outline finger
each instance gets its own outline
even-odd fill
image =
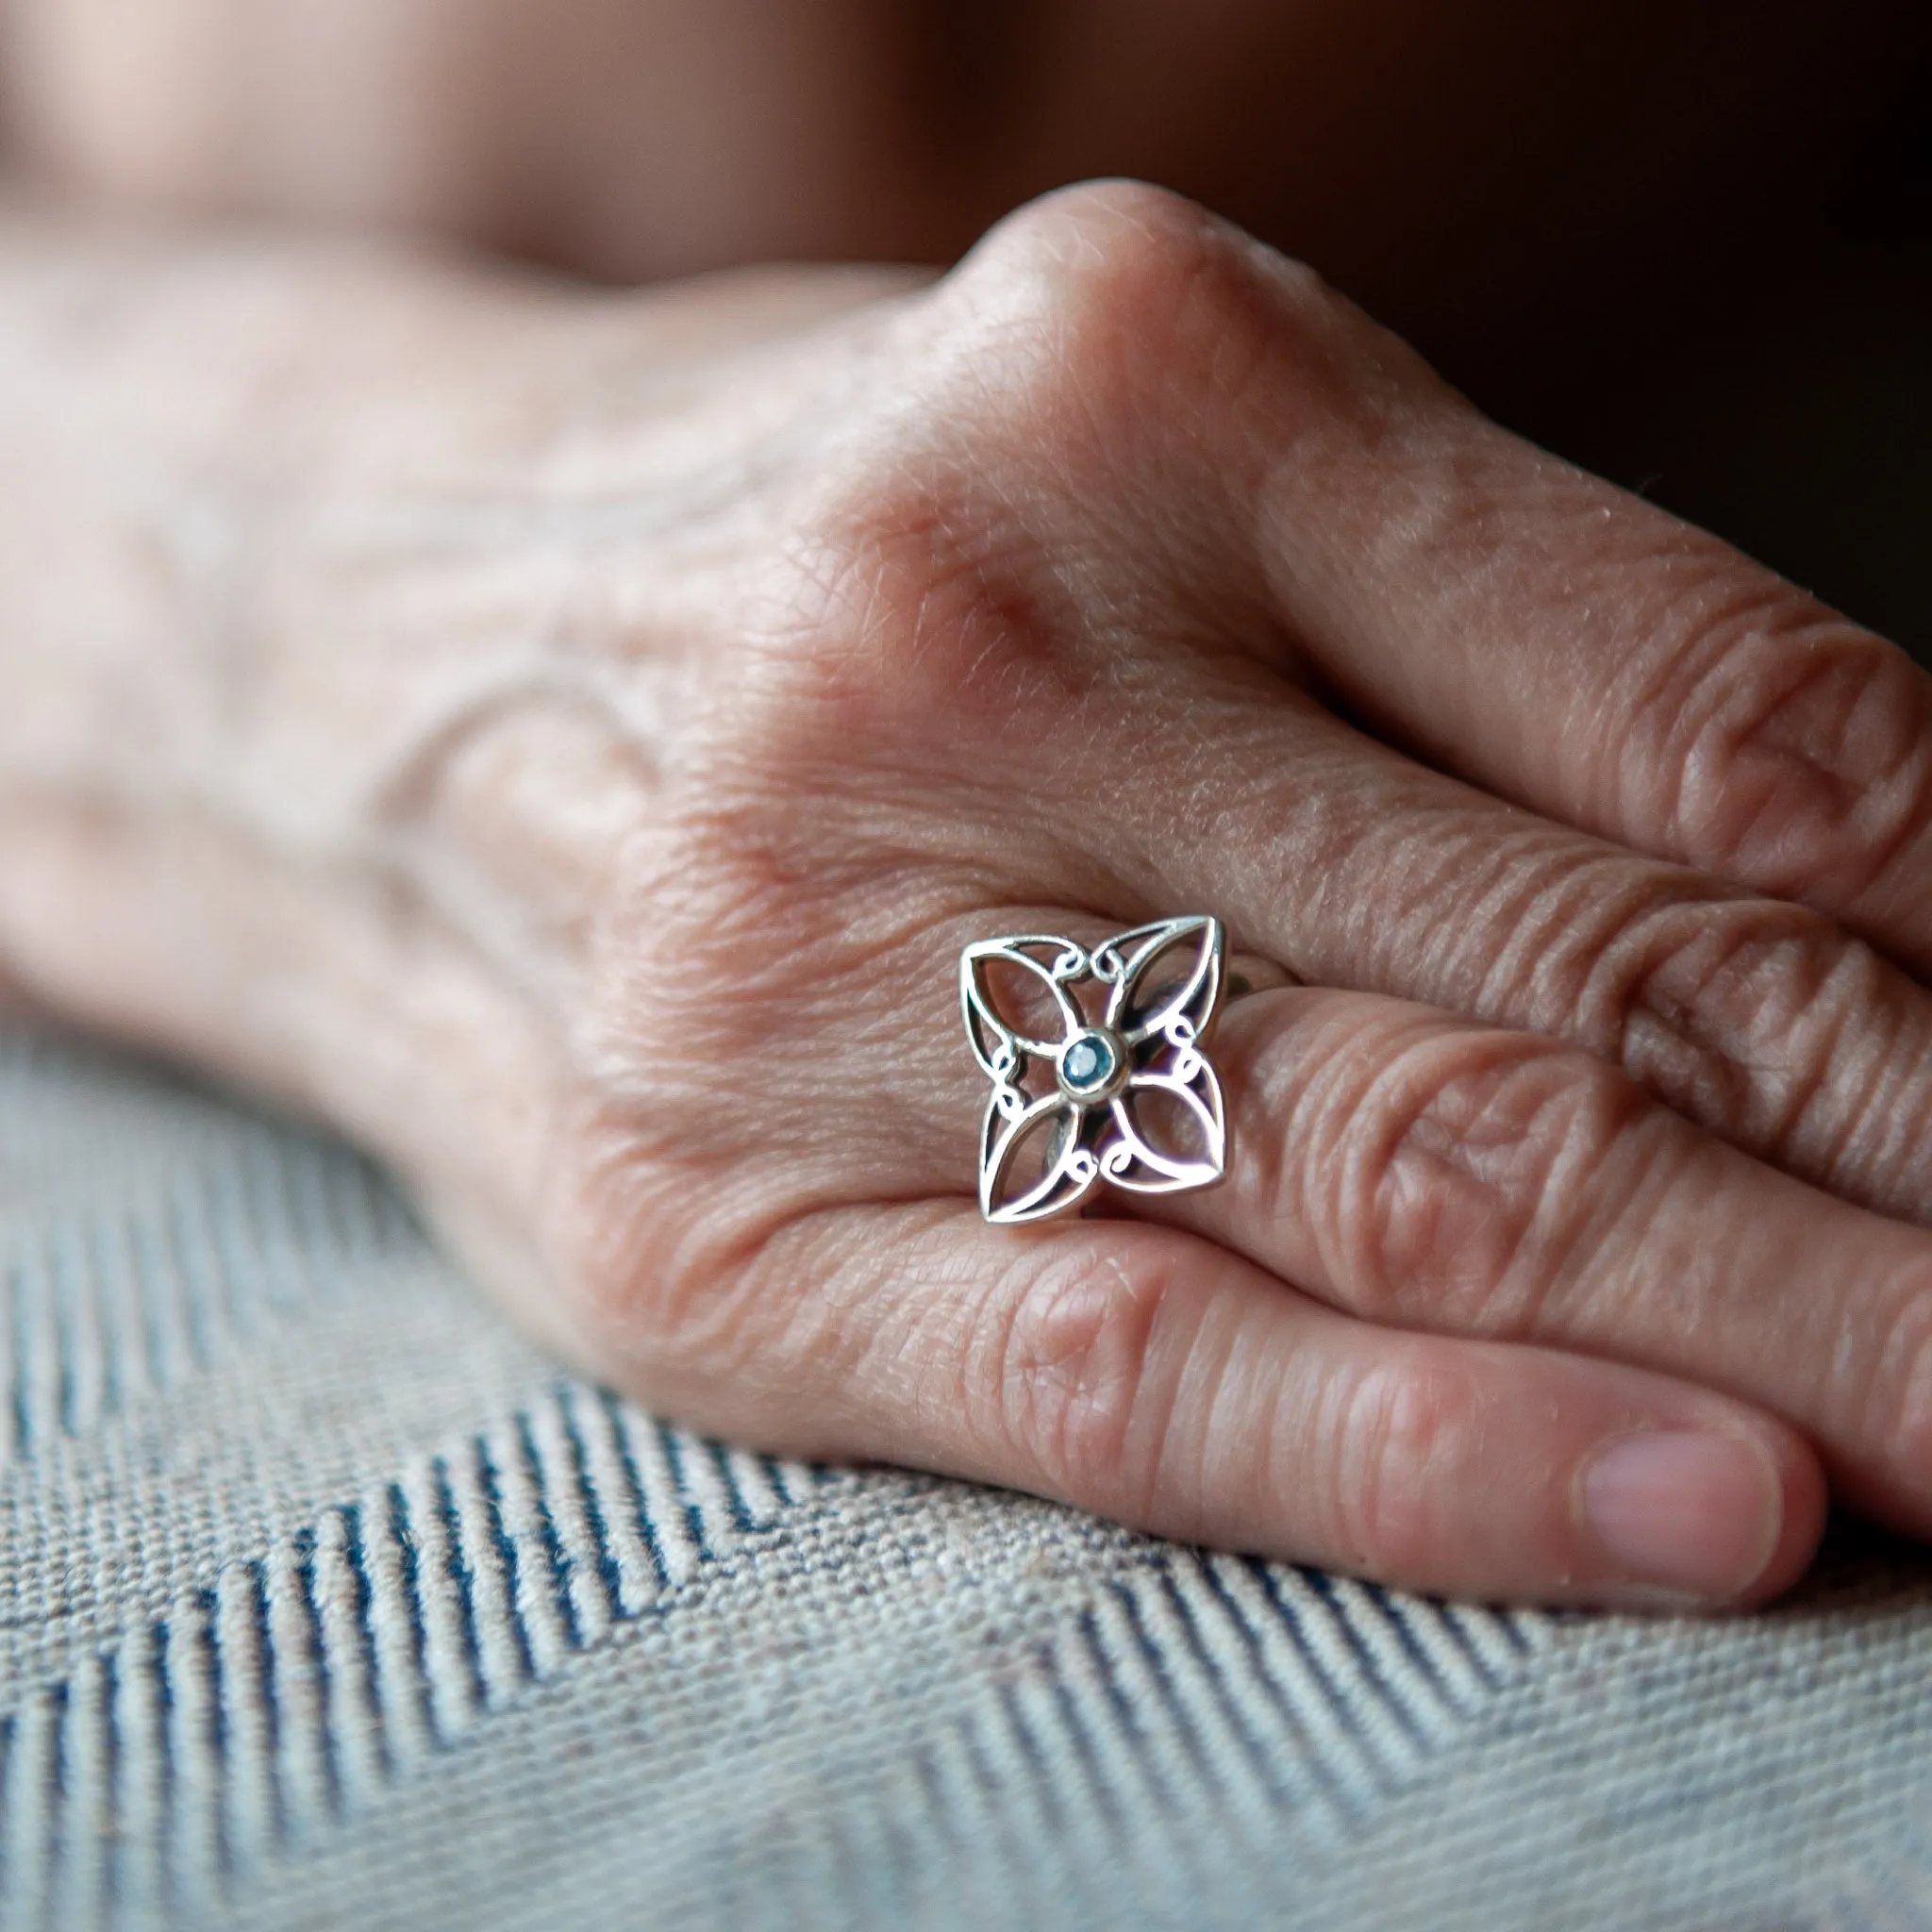
[[[1230,1153],[1228,1184],[1212,1191],[1135,1199],[1135,1207],[1214,1239],[1351,1312],[1391,1324],[1587,1351],[1693,1379],[1780,1414],[1812,1437],[1849,1499],[1921,1534],[1932,1525],[1932,1237],[1821,1194],[1702,1133],[1588,1053],[1374,996],[1295,988],[1230,1008],[1215,1051],[1227,1098]]]
[[[1274,956],[1303,980],[1407,998],[1589,1047],[1695,1123],[1803,1178],[1872,1208],[1925,1223],[1932,1212],[1932,995],[1823,913],[1740,890],[1525,813],[1394,754],[1309,705],[1281,705],[1211,667],[1201,669],[1185,702],[1195,731],[1219,749],[1219,772],[1204,785],[1192,742],[1108,761],[1108,740],[1081,788],[1094,803],[1059,835],[1079,851],[1062,866],[1066,878],[1103,866],[1114,873],[1113,900],[1156,910],[1207,904],[1247,943]],[[1191,792],[1207,808],[1162,809]],[[1203,840],[1194,827],[1206,815],[1217,836]]]
[[[1289,465],[1269,486],[1261,563],[1282,610],[1344,699],[1435,761],[1558,819],[1837,917],[1922,971],[1932,965],[1932,681],[1905,655],[1716,540],[1513,438],[1441,394],[1396,443],[1364,441],[1318,481]]]
[[[1050,351],[1091,431],[1054,446],[1056,464],[1076,463],[1089,536],[1063,539],[1070,553],[1132,530],[1131,563],[1156,558],[1193,591],[1190,627],[1279,660],[1283,636],[1310,681],[1430,758],[1484,787],[1584,829],[1835,915],[1920,970],[1932,970],[1932,685],[1901,653],[1833,615],[1731,549],[1486,424],[1402,345],[1307,275],[1186,204],[1153,191],[1115,185],[1060,195],[996,233],[984,271],[1035,287],[1058,319]],[[1039,438],[1038,401],[1014,427]]]
[[[1932,965],[1932,681],[1897,648],[1850,623],[1723,542],[1504,432],[1469,408],[1365,321],[1331,299],[1315,298],[1291,330],[1271,397],[1252,404],[1249,436],[1277,451],[1254,470],[1259,569],[1278,611],[1337,696],[1435,762],[1564,822],[1836,916],[1922,970]],[[1296,372],[1311,327],[1333,355],[1376,369],[1384,384],[1365,421],[1356,402],[1310,429],[1308,383]]]
[[[1636,1370],[1526,1347],[1387,1331],[1322,1307],[1216,1246],[1174,1230],[1119,1223],[1067,1224],[1025,1233],[985,1227],[969,1208],[928,1203],[823,1214],[791,1225],[733,1277],[636,1310],[625,1377],[652,1401],[727,1433],[792,1453],[867,1457],[925,1466],[1062,1499],[1160,1534],[1360,1572],[1408,1588],[1496,1599],[1626,1604],[1739,1604],[1771,1595],[1797,1576],[1820,1532],[1824,1489],[1814,1458],[1796,1434],[1744,1404]]]

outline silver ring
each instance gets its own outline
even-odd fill
[[[978,1201],[988,1223],[1018,1225],[1077,1209],[1101,1181],[1132,1193],[1165,1193],[1212,1186],[1224,1176],[1229,1149],[1222,1087],[1205,1049],[1224,999],[1291,980],[1282,969],[1247,956],[1226,957],[1224,925],[1211,916],[1189,916],[1139,926],[1089,949],[1064,937],[1024,935],[975,941],[962,951],[959,973],[962,1016],[974,1057],[993,1086],[980,1131]]]

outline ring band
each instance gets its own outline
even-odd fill
[[[992,1084],[979,1140],[978,1188],[981,1211],[990,1224],[1017,1224],[1052,1218],[1077,1208],[1102,1181],[1132,1193],[1165,1193],[1212,1186],[1224,1177],[1229,1153],[1221,1084],[1204,1048],[1224,1000],[1292,981],[1284,969],[1250,956],[1226,957],[1224,927],[1211,916],[1188,916],[1139,926],[1089,948],[1057,935],[1023,935],[975,941],[962,951],[959,969],[962,1018],[974,1058]]]

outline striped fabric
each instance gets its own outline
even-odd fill
[[[1741,1624],[1517,1616],[1427,1603],[1307,1572],[1165,1546],[1040,1503],[896,1474],[799,1468],[707,1443],[559,1374],[475,1305],[377,1174],[348,1151],[154,1073],[42,1038],[0,1041],[0,1925],[728,1927],[732,1926],[1881,1927],[1932,1925],[1932,1591],[1916,1551],[1846,1539],[1796,1606]]]

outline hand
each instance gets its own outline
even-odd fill
[[[1312,1560],[1442,1591],[1552,1601],[1749,1603],[1787,1586],[1810,1554],[1828,1478],[1849,1501],[1917,1532],[1932,1528],[1932,999],[1908,974],[1932,961],[1932,729],[1918,671],[1721,544],[1500,433],[1315,279],[1169,196],[1113,186],[1068,192],[1017,215],[929,291],[806,275],[608,303],[331,267],[326,327],[287,261],[178,275],[28,395],[17,315],[0,405],[61,461],[0,459],[12,536],[0,563],[0,657],[14,702],[0,727],[0,962],[48,1005],[297,1095],[385,1153],[481,1276],[580,1363],[693,1424],[782,1451],[900,1460],[1059,1496],[1162,1533]],[[1217,1041],[1235,1147],[1226,1186],[1035,1230],[984,1226],[971,1197],[984,1083],[959,1031],[955,966],[963,942],[1012,931],[1104,933],[1202,910],[1306,981],[1232,1007]],[[223,330],[222,376],[173,402]]]

